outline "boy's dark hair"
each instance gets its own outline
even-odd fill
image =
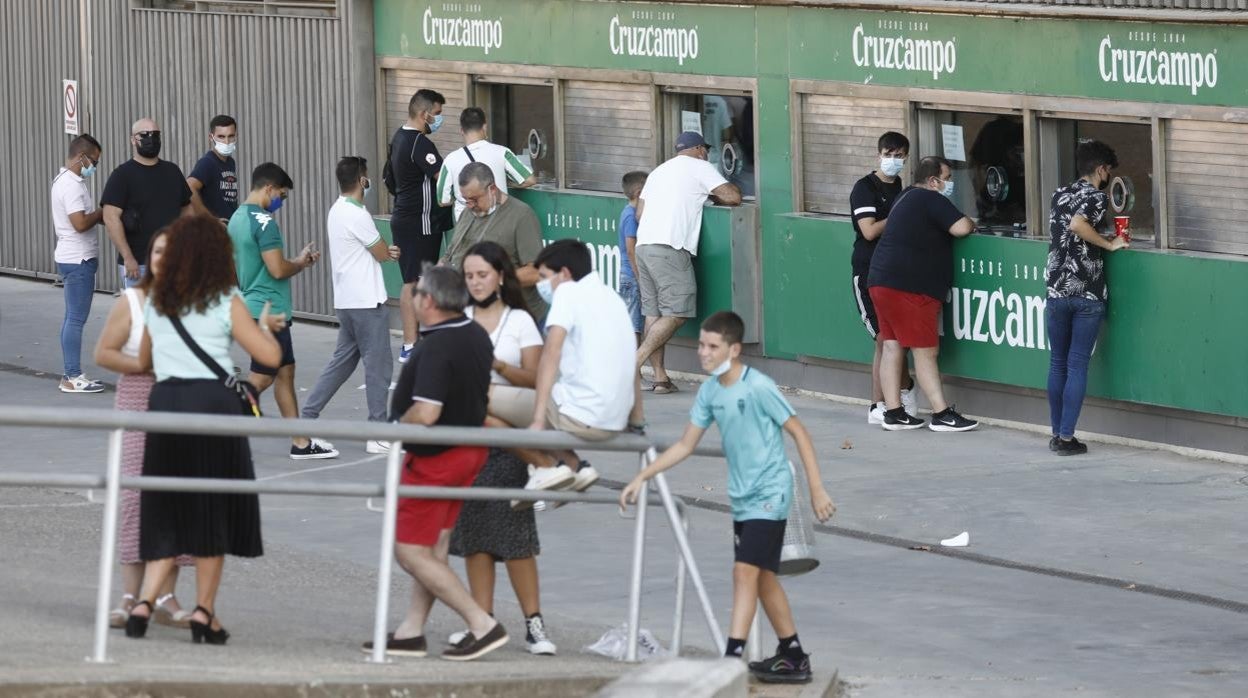
[[[743,340],[745,329],[744,320],[733,311],[718,311],[705,319],[701,325],[702,331],[720,334],[728,344],[740,344]]]
[[[648,173],[644,171],[636,170],[628,172],[622,177],[621,184],[623,194],[630,200],[638,197],[648,177]]]
[[[468,107],[461,112],[459,120],[461,131],[466,132],[482,131],[486,123],[486,116],[484,110],[479,107]]]
[[[438,104],[445,104],[446,101],[442,94],[430,89],[419,89],[412,97],[409,102],[408,111],[409,117],[414,117],[421,111],[430,111]]]
[[[98,150],[102,151],[102,148],[97,140],[89,134],[84,133],[70,140],[68,148],[68,157],[80,156],[92,150]]]
[[[343,156],[336,165],[335,175],[341,192],[354,190],[360,179],[367,176],[367,162],[365,158],[358,156]]]
[[[210,132],[219,127],[223,127],[236,126],[236,120],[231,116],[222,114],[213,117],[210,122]]]
[[[920,185],[926,182],[926,180],[932,177],[940,178],[944,167],[948,167],[952,169],[951,163],[945,158],[938,156],[928,156],[921,159],[915,169],[914,178],[914,183]]]
[[[910,144],[908,138],[899,132],[889,131],[881,135],[877,143],[877,152],[883,152],[893,150],[904,150],[908,153],[910,148]]]
[[[270,185],[281,188],[290,189],[294,188],[293,182],[289,175],[277,164],[270,162],[265,162],[256,167],[252,173],[251,191],[256,191]]]
[[[578,281],[587,275],[592,269],[592,259],[588,249],[584,243],[578,240],[569,238],[555,241],[546,246],[534,261],[534,266],[539,268],[543,266],[557,273],[566,267],[574,280]]]
[[[1112,169],[1117,168],[1119,164],[1116,154],[1112,148],[1103,142],[1095,140],[1087,140],[1079,143],[1076,148],[1076,165],[1077,175],[1081,177],[1093,174],[1098,167],[1106,165]]]

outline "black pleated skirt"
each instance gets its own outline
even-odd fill
[[[142,491],[139,556],[146,561],[185,555],[211,557],[227,554],[242,557],[257,557],[263,554],[258,495],[251,494],[194,493]],[[147,436],[142,473],[148,476],[255,480],[255,473],[248,440],[244,437],[152,433]],[[167,379],[156,383],[150,394],[149,412],[239,415],[238,397],[217,380]]]
[[[449,551],[452,555],[463,556],[479,553],[488,553],[498,560],[520,559],[537,556],[540,552],[540,547],[533,508],[518,511],[512,510],[509,501],[465,500],[451,537]],[[473,487],[523,488],[528,481],[526,463],[504,450],[491,447],[485,464],[473,483]]]

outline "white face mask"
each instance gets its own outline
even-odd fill
[[[213,148],[216,152],[223,157],[230,157],[236,152],[237,143],[225,143],[214,140]]]
[[[954,182],[951,178],[951,180],[945,181],[943,185],[942,194],[948,198],[952,198],[954,191]]]
[[[713,377],[718,377],[726,373],[730,370],[732,363],[730,357],[717,366],[710,372]]]
[[[881,156],[879,161],[880,165],[879,169],[880,173],[889,177],[893,177],[899,174],[902,170],[904,166],[904,158]]]
[[[554,291],[550,278],[545,278],[538,281],[535,287],[542,299],[549,305],[553,302],[553,295]]]

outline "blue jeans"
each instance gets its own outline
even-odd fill
[[[57,269],[63,280],[63,288],[66,310],[60,335],[65,377],[72,378],[82,375],[81,364],[81,354],[83,329],[91,308],[98,262],[96,258],[76,264],[57,263]]]
[[[144,276],[146,271],[146,264],[140,264],[138,268],[138,277],[133,279],[127,278],[124,264],[119,264],[118,266],[121,288],[131,288],[136,286],[140,283]]]
[[[1073,436],[1086,390],[1088,365],[1105,311],[1104,302],[1080,297],[1066,298],[1048,298],[1046,306],[1046,327],[1051,348],[1051,356],[1047,387],[1053,435],[1068,439]]]
[[[619,294],[625,302],[633,327],[634,333],[639,334],[643,333],[644,326],[641,309],[640,293],[638,284],[634,277],[621,275],[619,281]]]

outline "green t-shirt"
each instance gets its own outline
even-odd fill
[[[239,207],[229,220],[228,231],[233,243],[238,284],[243,297],[253,318],[258,318],[266,302],[271,302],[271,314],[284,314],[289,320],[292,307],[292,299],[289,279],[275,279],[270,273],[262,257],[263,252],[274,249],[284,250],[284,242],[274,216],[255,204],[244,203]]]

